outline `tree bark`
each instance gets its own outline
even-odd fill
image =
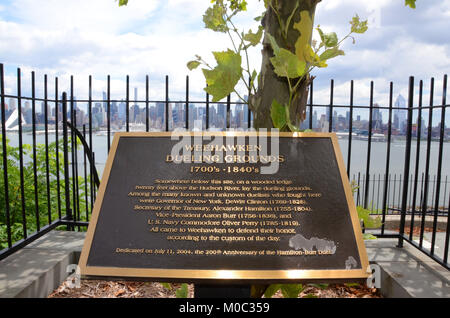
[[[287,105],[289,101],[289,86],[286,78],[278,77],[275,73],[272,65],[270,59],[274,54],[267,35],[266,35],[263,41],[262,60],[261,70],[258,82],[258,90],[255,96],[251,96],[250,105],[254,115],[254,129],[266,128],[269,129],[273,127],[270,111],[272,102],[275,98],[280,104]],[[308,44],[311,44],[312,33],[316,6],[320,0],[272,0],[273,6],[276,6],[281,20],[286,21],[295,9],[295,12],[289,25],[286,40],[282,35],[278,18],[274,11],[269,7],[267,10],[262,22],[266,33],[271,34],[276,40],[280,48],[284,48],[295,54],[297,41],[302,34],[293,26],[299,22],[309,24]],[[309,75],[302,80],[297,89],[295,98],[291,106],[290,112],[292,123],[298,126],[305,117],[306,106],[310,81]],[[301,11],[308,11],[310,20],[301,21]]]

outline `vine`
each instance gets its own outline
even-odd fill
[[[311,81],[311,71],[317,67],[322,68],[326,67],[329,60],[345,54],[340,46],[344,40],[351,38],[355,44],[355,38],[351,35],[364,33],[368,27],[367,21],[361,21],[357,14],[350,22],[352,30],[339,41],[336,32],[324,33],[318,25],[316,29],[320,36],[320,43],[311,40],[313,15],[307,10],[301,10],[299,16],[295,16],[302,3],[317,4],[321,0],[296,0],[295,7],[284,20],[278,9],[285,4],[280,0],[264,0],[265,13],[255,17],[255,21],[262,21],[269,11],[274,13],[278,23],[279,31],[284,41],[282,48],[276,41],[273,34],[266,32],[261,24],[256,31],[248,30],[239,31],[232,19],[241,12],[247,11],[247,0],[211,0],[212,6],[208,8],[203,16],[205,27],[214,31],[227,34],[233,47],[221,52],[212,52],[217,64],[214,68],[201,57],[195,54],[195,59],[187,63],[188,70],[193,70],[202,65],[202,70],[207,86],[203,89],[212,96],[212,101],[217,102],[234,92],[242,102],[246,103],[251,110],[255,112],[260,106],[255,101],[259,91],[255,81],[262,76],[250,65],[248,50],[253,47],[269,42],[274,54],[270,60],[276,75],[286,81],[289,91],[289,97],[287,102],[281,102],[275,98],[271,100],[270,115],[262,111],[263,116],[269,115],[273,126],[283,131],[299,131],[297,118],[304,119],[303,111],[306,103],[307,84]],[[297,30],[299,35],[294,48],[290,48],[288,41],[288,34],[290,30]],[[244,84],[249,93],[248,100],[244,99],[235,88],[240,81]],[[405,6],[416,8],[416,0],[405,0]],[[128,0],[117,0],[120,6],[128,5]],[[300,107],[292,104],[300,99]],[[246,61],[242,67],[243,56]],[[293,22],[299,17],[299,22]]]
[[[248,30],[247,32],[238,30],[232,20],[239,12],[246,11],[247,4],[246,0],[211,0],[215,4],[207,10],[203,17],[205,27],[214,31],[228,34],[233,48],[222,52],[212,52],[218,65],[213,68],[197,54],[195,59],[186,64],[190,71],[202,65],[202,70],[208,86],[203,89],[211,95],[213,103],[219,101],[233,92],[238,96],[240,100],[249,105],[250,109],[254,108],[251,97],[257,94],[257,88],[254,81],[259,77],[258,72],[250,67],[248,49],[259,45],[263,39],[263,34],[267,37],[274,54],[270,61],[276,74],[287,81],[289,89],[289,100],[287,104],[281,103],[275,99],[272,100],[270,115],[274,127],[282,131],[299,131],[299,129],[293,122],[290,115],[294,100],[298,99],[298,88],[301,82],[310,77],[311,71],[317,67],[322,68],[327,66],[327,61],[345,53],[339,47],[344,40],[351,38],[355,41],[352,33],[364,33],[368,28],[367,21],[361,21],[357,15],[350,21],[351,31],[340,42],[335,32],[325,33],[318,27],[316,28],[319,33],[321,41],[318,46],[313,40],[312,47],[309,40],[311,32],[307,29],[311,22],[311,18],[308,11],[300,11],[300,21],[296,24],[293,19],[300,2],[298,2],[286,21],[282,19],[278,9],[279,5],[278,0],[264,0],[265,10],[272,10],[276,15],[282,37],[286,47],[289,30],[294,29],[298,30],[300,35],[297,41],[294,52],[279,46],[273,35],[263,31],[264,27],[260,25],[257,31]],[[245,85],[249,93],[250,98],[246,101],[235,88],[240,81]],[[259,22],[265,15],[260,15],[254,19]],[[242,56],[245,56],[245,65],[242,67]],[[233,35],[238,37],[239,44],[233,39]],[[250,80],[247,84],[245,77],[246,74]]]

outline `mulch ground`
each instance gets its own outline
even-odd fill
[[[71,283],[67,280],[48,297],[51,298],[176,298],[175,291],[182,285],[178,284],[171,284],[172,289],[165,288],[162,284],[153,282],[107,281],[93,280],[82,280],[80,288],[71,288]],[[377,289],[367,288],[366,286],[353,284],[331,284],[326,286],[322,285],[309,285],[299,294],[299,298],[307,297],[316,298],[381,298],[382,296]],[[188,297],[192,298],[194,294],[194,285],[190,284],[188,287]],[[277,292],[272,298],[283,298],[281,292]]]

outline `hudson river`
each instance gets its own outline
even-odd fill
[[[358,173],[361,173],[361,181],[366,171],[367,155],[368,145],[367,141],[354,139],[352,142],[351,164],[350,179],[358,179]],[[371,180],[375,174],[375,180],[378,180],[378,174],[383,181],[386,165],[386,160],[387,142],[381,141],[376,141],[371,144],[370,172]],[[394,139],[391,144],[390,164],[389,168],[392,180],[396,174],[397,181],[404,171],[405,149],[405,140],[393,137]],[[107,136],[103,135],[97,135],[93,133],[93,148],[95,153],[96,165],[100,178],[103,171],[107,157]],[[441,197],[444,205],[448,205],[448,198],[446,204],[444,201],[448,194],[449,189],[444,182],[450,174],[450,143],[446,142],[443,147]],[[432,140],[430,152],[430,181],[432,181],[437,172],[439,148],[439,142]],[[425,170],[425,165],[427,149],[427,140],[422,140],[420,144],[419,171],[419,183],[421,179],[421,175]],[[414,175],[416,158],[417,141],[413,139],[411,149],[411,158],[410,173]],[[340,148],[347,168],[348,144],[348,139],[339,139]],[[15,132],[8,132],[7,137],[10,141],[10,146],[18,146],[18,134]],[[32,144],[32,135],[29,133],[23,133],[23,143]],[[82,147],[79,145],[78,160],[81,169],[83,166],[83,156]],[[36,137],[37,143],[45,143],[45,136],[39,133]],[[55,142],[55,134],[49,134],[49,142]],[[59,134],[60,140],[62,140],[62,133]],[[375,196],[372,201],[378,201]],[[78,172],[83,175],[82,169]],[[377,197],[377,192],[372,194]],[[113,135],[110,136],[112,142]]]

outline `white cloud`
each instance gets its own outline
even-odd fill
[[[318,4],[317,8],[319,10],[332,11],[338,9],[343,6],[347,6],[352,7],[359,10],[364,9],[368,11],[379,9],[388,5],[393,1],[391,0],[379,0],[375,1],[371,0],[326,0],[328,1],[323,1]],[[354,12],[350,12],[351,15]]]
[[[0,46],[0,55],[6,57],[6,62],[52,75],[60,76],[63,83],[70,74],[75,74],[77,81],[83,81],[80,94],[87,95],[87,76],[92,75],[99,80],[95,86],[104,90],[107,73],[123,85],[119,91],[123,97],[125,75],[130,75],[132,85],[140,86],[140,93],[144,92],[143,87],[146,73],[150,75],[150,85],[153,98],[164,99],[164,76],[169,74],[171,93],[183,96],[186,75],[191,76],[190,89],[199,96],[203,94],[204,80],[200,70],[189,72],[185,64],[198,53],[214,65],[211,51],[225,50],[229,42],[226,34],[218,34],[203,28],[202,16],[209,3],[197,1],[179,0],[171,0],[166,3],[159,2],[158,14],[148,18],[156,8],[157,1],[131,1],[127,7],[118,8],[110,1],[95,1],[93,6],[87,7],[91,2],[65,1],[46,1],[38,8],[37,3],[30,0],[21,0],[14,4],[17,14],[14,22],[0,21],[0,43],[8,44]],[[251,58],[257,61],[253,67],[259,69],[258,58]],[[143,6],[149,2],[148,8]]]
[[[30,0],[15,0],[9,9],[15,18],[27,24],[35,26],[41,29],[53,29],[68,30],[72,29],[81,30],[85,32],[119,32],[134,22],[144,20],[149,18],[158,6],[158,1],[152,0],[136,0],[130,1],[129,5],[125,8],[119,8],[116,1],[106,0],[97,0],[93,1],[85,0],[67,0],[63,1],[57,0],[36,1]]]
[[[128,6],[119,8],[114,0],[41,0],[16,0],[9,6],[2,4],[0,8],[4,20],[0,20],[0,61],[12,67],[22,67],[25,73],[35,69],[38,80],[46,73],[50,76],[60,76],[60,89],[67,89],[70,74],[74,74],[77,92],[81,99],[87,97],[87,77],[93,75],[96,95],[105,90],[107,73],[112,75],[112,88],[118,98],[123,98],[125,90],[124,77],[130,74],[131,88],[138,86],[140,98],[144,96],[145,74],[150,76],[151,98],[164,99],[164,75],[170,75],[170,91],[172,99],[184,99],[185,75],[190,75],[190,89],[193,99],[204,99],[204,79],[200,69],[189,73],[185,64],[197,54],[214,64],[211,51],[223,50],[231,46],[227,36],[203,29],[202,15],[211,2],[194,0],[131,0]],[[331,61],[329,68],[317,71],[318,83],[315,101],[328,103],[329,78],[336,78],[336,101],[348,102],[349,79],[355,79],[355,89],[361,97],[361,101],[367,101],[369,80],[375,80],[376,97],[386,102],[386,91],[391,80],[404,86],[410,74],[422,78],[439,77],[450,69],[449,40],[445,33],[449,26],[450,1],[427,2],[424,9],[410,10],[400,1],[326,0],[317,6],[316,23],[320,23],[326,32],[335,31],[341,36],[349,31],[348,21],[357,12],[362,17],[367,17],[377,10],[382,10],[380,28],[371,27],[366,34],[358,36],[356,45],[344,44],[346,55]],[[252,18],[260,14],[261,2],[250,1],[248,13],[238,20],[238,25],[256,30],[257,24]],[[252,68],[259,70],[261,63],[260,46],[250,53]],[[240,91],[244,93],[245,89],[241,86]],[[9,84],[15,86],[14,79]]]

